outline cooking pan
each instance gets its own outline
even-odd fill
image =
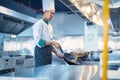
[[[70,54],[73,54],[77,56],[77,58],[83,60],[81,61],[85,61],[87,58],[89,54],[88,52],[80,53],[74,52],[70,52]]]
[[[55,50],[60,52],[64,55],[63,56],[64,61],[70,65],[78,65],[82,64],[82,61],[78,59],[76,55],[68,53],[64,53],[62,48],[61,47],[58,49],[54,47]]]
[[[82,64],[82,61],[78,60],[77,56],[74,55],[69,53],[64,53],[63,57],[65,62],[66,62],[70,65],[78,65]]]

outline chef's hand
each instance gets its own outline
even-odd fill
[[[58,53],[56,53],[56,55],[57,57],[62,58],[64,56],[62,54]]]
[[[53,44],[56,48],[60,49],[60,44],[57,42],[53,42]]]

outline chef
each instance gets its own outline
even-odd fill
[[[53,28],[51,24],[49,22],[53,17],[55,13],[55,9],[54,0],[42,0],[43,4],[43,10],[44,14],[42,18],[43,19],[38,20],[32,27],[33,31],[33,35],[35,43],[35,47],[34,51],[35,57],[35,66],[40,66],[44,65],[51,64],[52,60],[52,52],[54,52],[55,53],[57,57],[61,58],[62,56],[62,54],[58,53],[53,47],[53,46],[59,49],[60,47],[59,43],[52,40],[53,36]]]

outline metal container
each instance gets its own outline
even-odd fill
[[[59,49],[54,46],[52,47],[58,52],[62,54],[63,56],[64,61],[68,63],[70,65],[78,65],[82,64],[82,61],[79,60],[76,55],[68,53],[64,53],[62,48],[60,46],[60,49]]]

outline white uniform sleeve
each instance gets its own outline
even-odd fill
[[[50,27],[50,38],[53,39],[53,28],[51,24]]]
[[[43,25],[42,27],[42,22],[41,21],[37,21],[32,27],[33,31],[33,35],[34,39],[36,45],[38,45],[39,40],[41,40],[42,33]],[[40,44],[39,47],[41,47]]]

